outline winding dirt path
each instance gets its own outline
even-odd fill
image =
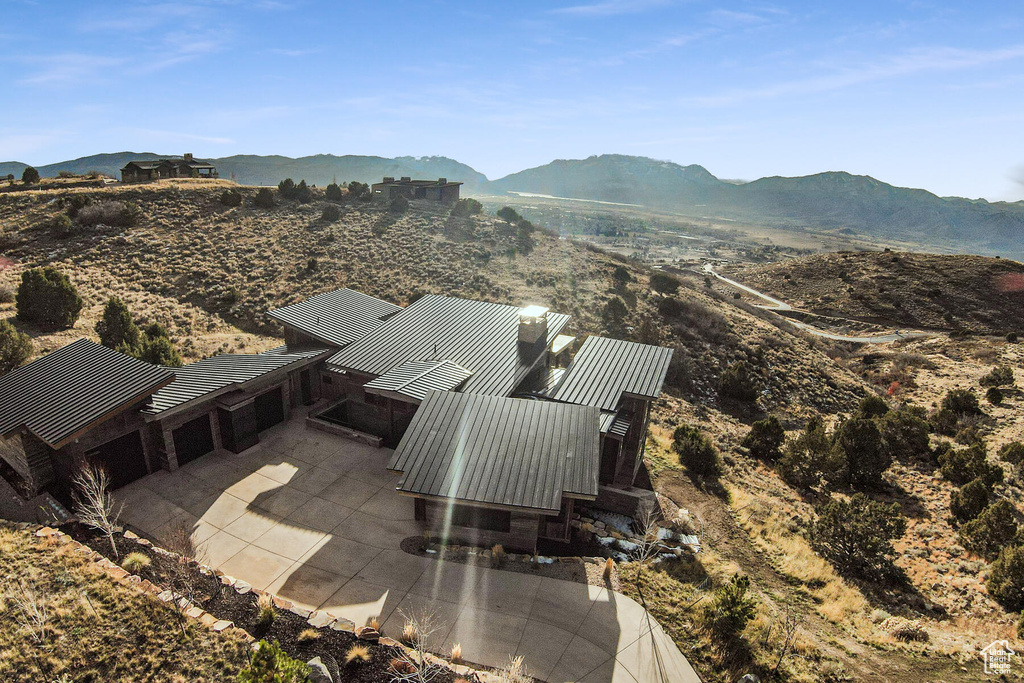
[[[789,323],[813,335],[832,340],[859,343],[886,343],[901,340],[933,336],[933,333],[916,330],[898,330],[893,333],[863,336],[857,336],[845,335],[827,332],[807,323],[784,316]],[[785,302],[717,273],[714,269],[713,264],[708,263],[703,266],[704,272],[733,287],[742,290],[767,302],[766,304],[754,304],[759,308],[779,314],[783,312],[804,312]]]

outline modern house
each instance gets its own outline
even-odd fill
[[[118,487],[158,469],[173,470],[218,448],[238,453],[258,443],[262,431],[289,418],[293,407],[310,405],[306,425],[393,449],[386,467],[401,474],[396,489],[411,497],[416,517],[437,537],[532,552],[540,539],[568,541],[572,513],[579,501],[629,515],[653,495],[642,462],[651,404],[659,396],[672,355],[672,350],[591,335],[563,368],[576,340],[562,333],[570,318],[539,306],[520,307],[427,294],[404,308],[346,288],[268,312],[285,330],[286,345],[260,354],[222,354],[179,368],[155,367],[82,339],[0,378],[0,454],[7,475],[31,493],[45,487],[61,498],[78,463],[89,460],[106,466]]]
[[[436,180],[414,180],[410,177],[402,177],[397,180],[393,177],[384,177],[382,182],[371,185],[373,199],[388,202],[395,198],[400,196],[410,200],[423,199],[443,203],[453,203],[459,201],[461,182],[451,182],[442,177]]]
[[[238,452],[257,443],[259,432],[289,418],[291,406],[316,400],[315,374],[309,368],[332,350],[326,347],[280,348],[253,355],[222,354],[179,368],[165,368],[140,361],[82,338],[0,378],[0,458],[20,490],[30,495],[46,488],[66,501],[74,471],[84,462],[101,465],[109,472],[115,489],[159,469],[172,470],[218,448]]]
[[[144,182],[172,178],[218,178],[218,172],[214,164],[201,160],[196,160],[191,153],[186,153],[183,158],[174,158],[128,162],[121,170],[122,182]]]

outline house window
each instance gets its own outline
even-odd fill
[[[511,526],[511,513],[507,511],[481,508],[463,505],[453,504],[451,508],[451,525],[480,529],[489,531],[509,533]]]

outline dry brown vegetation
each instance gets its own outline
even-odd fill
[[[800,337],[780,334],[770,317],[728,305],[686,280],[669,308],[649,288],[647,270],[628,262],[629,282],[616,284],[612,275],[623,262],[603,253],[537,231],[535,248],[527,255],[511,253],[514,245],[504,234],[505,222],[493,217],[450,218],[447,211],[419,205],[400,217],[363,202],[343,204],[341,220],[331,223],[321,220],[323,200],[302,204],[278,199],[277,208],[266,210],[253,208],[254,188],[241,188],[242,207],[225,207],[217,200],[227,181],[175,181],[150,185],[70,190],[40,190],[0,195],[0,244],[11,261],[0,274],[0,286],[15,287],[24,268],[53,263],[67,272],[86,300],[86,308],[75,329],[49,334],[17,325],[36,340],[37,353],[60,346],[81,335],[95,337],[94,327],[110,294],[120,295],[140,321],[164,324],[187,362],[220,351],[255,352],[277,344],[279,331],[264,312],[332,288],[346,286],[402,304],[423,293],[438,293],[513,304],[542,303],[573,316],[571,331],[581,334],[602,332],[676,347],[673,385],[690,397],[717,402],[716,378],[730,363],[747,359],[761,374],[764,405],[780,410],[838,410],[864,392],[861,383],[849,373],[833,368],[821,345]],[[142,216],[134,228],[96,228],[70,237],[56,238],[46,226],[77,193],[101,202],[112,198],[137,203]],[[625,301],[628,315],[619,323],[602,316],[606,302],[616,296]],[[0,315],[13,316],[13,304],[0,305]]]
[[[979,334],[1024,333],[1024,317],[1020,305],[1024,284],[1024,264],[1006,259],[964,255],[942,255],[879,251],[865,252],[841,252],[808,256],[763,266],[741,268],[733,272],[745,284],[779,297],[797,307],[821,315],[847,317],[898,327],[957,331],[963,330]]]
[[[779,670],[792,680],[972,680],[980,669],[977,650],[996,637],[1013,637],[1014,619],[986,596],[982,579],[986,564],[964,552],[947,520],[951,485],[927,468],[899,462],[887,473],[882,499],[900,501],[908,516],[908,532],[896,546],[911,588],[884,592],[842,577],[813,551],[805,535],[819,501],[800,494],[738,446],[755,418],[775,413],[791,433],[812,416],[853,412],[861,396],[874,392],[931,409],[950,386],[972,386],[998,362],[1022,368],[1021,347],[992,339],[934,339],[862,348],[835,345],[800,334],[775,316],[684,279],[671,305],[648,287],[649,272],[641,266],[539,231],[531,254],[512,254],[499,219],[486,216],[458,219],[424,205],[397,216],[365,203],[342,204],[338,222],[323,221],[323,200],[302,204],[281,201],[270,211],[252,208],[253,188],[241,188],[243,205],[229,209],[217,200],[227,182],[190,181],[108,189],[44,190],[0,195],[0,242],[11,261],[0,274],[0,286],[14,286],[23,268],[53,262],[70,274],[88,303],[76,329],[47,335],[27,328],[41,353],[82,335],[95,337],[94,326],[110,293],[122,297],[140,320],[164,323],[188,361],[219,351],[259,351],[281,342],[263,311],[344,285],[403,304],[425,291],[515,304],[540,303],[573,315],[573,333],[604,333],[676,348],[668,395],[656,407],[647,456],[659,492],[695,517],[706,549],[693,564],[643,572],[642,584],[654,612],[708,681],[736,680],[747,666],[770,672],[784,653]],[[745,651],[717,651],[700,627],[699,605],[708,590],[739,571],[748,575],[762,606],[744,634]],[[137,202],[143,216],[137,226],[57,239],[43,227],[60,209],[59,198],[74,191]],[[672,429],[685,421],[707,432],[723,456],[723,474],[717,495],[691,484],[670,448]],[[984,406],[988,416],[979,426],[991,452],[1024,434],[1020,395],[1010,391],[1002,406]],[[717,380],[724,369],[742,359],[754,367],[759,389],[755,405],[721,400]],[[920,621],[929,641],[901,640],[889,616]],[[621,322],[607,320],[601,311],[612,297],[621,297],[628,312]],[[993,320],[952,308],[951,316],[963,324],[991,325]],[[832,256],[845,262],[883,263],[894,255]],[[751,284],[789,299],[791,293],[751,279]],[[801,622],[787,651],[785,623]],[[1004,491],[1019,502],[1021,491],[1011,478]],[[0,315],[13,316],[12,304],[0,305]],[[622,590],[637,590],[625,579]]]
[[[236,636],[214,633],[189,620],[182,635],[174,609],[133,587],[122,586],[68,546],[0,526],[0,574],[4,577],[0,594],[0,681],[156,681],[177,683],[232,680],[246,661],[246,643]],[[29,620],[25,608],[33,615]]]

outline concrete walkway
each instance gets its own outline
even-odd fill
[[[700,680],[663,629],[636,602],[614,591],[566,581],[416,557],[400,550],[401,539],[423,533],[413,516],[413,501],[395,492],[397,477],[384,469],[389,452],[305,428],[300,418],[262,433],[260,444],[238,455],[227,452],[209,454],[173,473],[157,472],[116,492],[125,505],[123,520],[158,540],[176,525],[187,525],[206,553],[205,563],[302,606],[321,609],[361,625],[376,617],[387,635],[400,633],[405,615],[431,613],[441,625],[429,643],[440,654],[460,642],[465,661],[494,666],[506,663],[510,654],[522,655],[532,675],[548,681],[613,682],[692,682]]]

